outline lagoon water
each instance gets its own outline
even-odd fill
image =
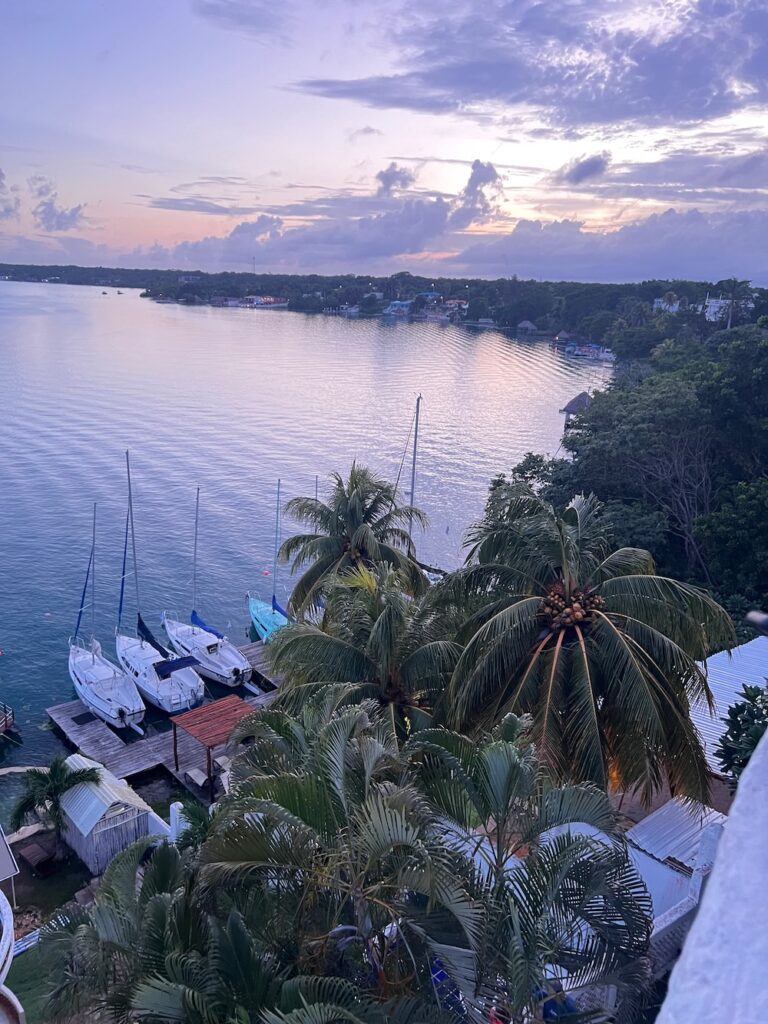
[[[0,696],[16,708],[23,745],[0,740],[1,765],[42,763],[64,747],[45,726],[45,707],[73,697],[67,670],[67,641],[74,628],[90,545],[92,504],[98,504],[96,633],[112,655],[126,502],[124,449],[131,449],[142,607],[148,623],[158,626],[163,608],[189,613],[195,488],[201,488],[198,588],[198,610],[237,641],[246,639],[245,590],[271,595],[276,479],[281,477],[284,497],[314,493],[316,473],[323,484],[331,470],[345,471],[354,457],[395,479],[402,461],[417,393],[423,393],[416,502],[431,518],[429,533],[416,538],[421,557],[447,568],[459,563],[463,531],[481,513],[490,477],[509,468],[529,450],[552,453],[559,447],[563,419],[558,410],[579,391],[601,386],[611,374],[607,367],[563,357],[545,343],[513,340],[498,332],[428,324],[391,324],[271,311],[158,305],[132,291],[0,282],[0,348],[2,389],[0,451]],[[7,804],[15,783],[0,779],[0,805]],[[127,590],[127,622],[135,622],[135,599]],[[277,591],[283,600],[291,586],[283,569]],[[410,453],[401,478],[406,490],[410,482]]]

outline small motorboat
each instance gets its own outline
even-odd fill
[[[99,718],[118,729],[130,727],[141,733],[139,726],[145,715],[145,705],[136,686],[130,677],[110,661],[103,653],[100,644],[94,638],[88,643],[74,636],[70,639],[69,672],[78,698]]]
[[[206,677],[224,685],[234,687],[249,682],[252,672],[249,662],[239,650],[222,634],[208,625],[193,610],[189,624],[168,613],[163,613],[162,624],[171,645],[177,654],[183,657],[192,656],[197,662],[196,671]]]

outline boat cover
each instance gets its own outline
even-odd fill
[[[152,647],[166,658],[169,656],[169,653],[156,639],[144,621],[139,612],[137,619],[137,636],[142,640],[150,644]]]
[[[276,599],[275,595],[273,593],[272,600],[272,609],[280,614],[287,620],[289,620],[289,616],[287,612],[280,606]]]
[[[169,660],[155,664],[154,667],[157,674],[160,679],[166,679],[174,672],[184,668],[197,666],[199,663],[197,659],[191,656],[186,656],[180,658]]]
[[[225,639],[224,634],[209,626],[200,618],[195,610],[193,610],[190,617],[190,621],[192,625],[204,630],[221,639]]]

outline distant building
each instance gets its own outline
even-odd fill
[[[197,283],[201,281],[201,276],[194,274],[184,274],[179,276],[178,281],[181,284],[188,284]]]
[[[373,299],[377,301],[382,301],[384,297],[384,293],[379,291],[370,291],[363,296],[364,299]]]
[[[653,299],[653,313],[677,313],[680,309],[680,301],[676,299],[674,302],[666,302],[663,297]]]
[[[567,429],[570,425],[572,418],[588,409],[592,402],[592,397],[585,391],[580,393],[568,402],[565,407],[559,411],[565,415],[565,428]]]
[[[703,313],[707,321],[714,322],[727,321],[731,304],[730,298],[721,296],[716,298],[711,298],[708,293],[705,302],[698,307],[699,311]],[[754,302],[752,298],[737,299],[734,303],[734,312],[742,312],[754,310]]]
[[[528,320],[524,320],[517,324],[517,333],[530,333],[535,332],[538,330],[535,324]]]

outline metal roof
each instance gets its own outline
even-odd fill
[[[702,834],[709,825],[724,825],[727,820],[725,815],[703,804],[692,804],[673,798],[627,831],[626,838],[635,846],[661,861],[672,859],[694,870]]]
[[[722,769],[715,755],[717,744],[726,727],[722,719],[726,717],[728,708],[739,701],[742,688],[745,684],[765,687],[768,674],[768,637],[761,636],[728,652],[722,652],[707,659],[706,664],[709,685],[713,695],[715,704],[714,716],[710,716],[708,708],[703,704],[691,709],[691,717],[702,739],[708,764],[712,771],[721,774]]]
[[[109,813],[114,813],[133,807],[139,810],[151,810],[141,797],[124,782],[118,779],[102,765],[79,754],[72,754],[66,760],[66,764],[72,769],[96,767],[100,772],[100,779],[98,783],[81,783],[66,792],[62,798],[62,807],[67,817],[82,835],[88,835],[99,821]]]

